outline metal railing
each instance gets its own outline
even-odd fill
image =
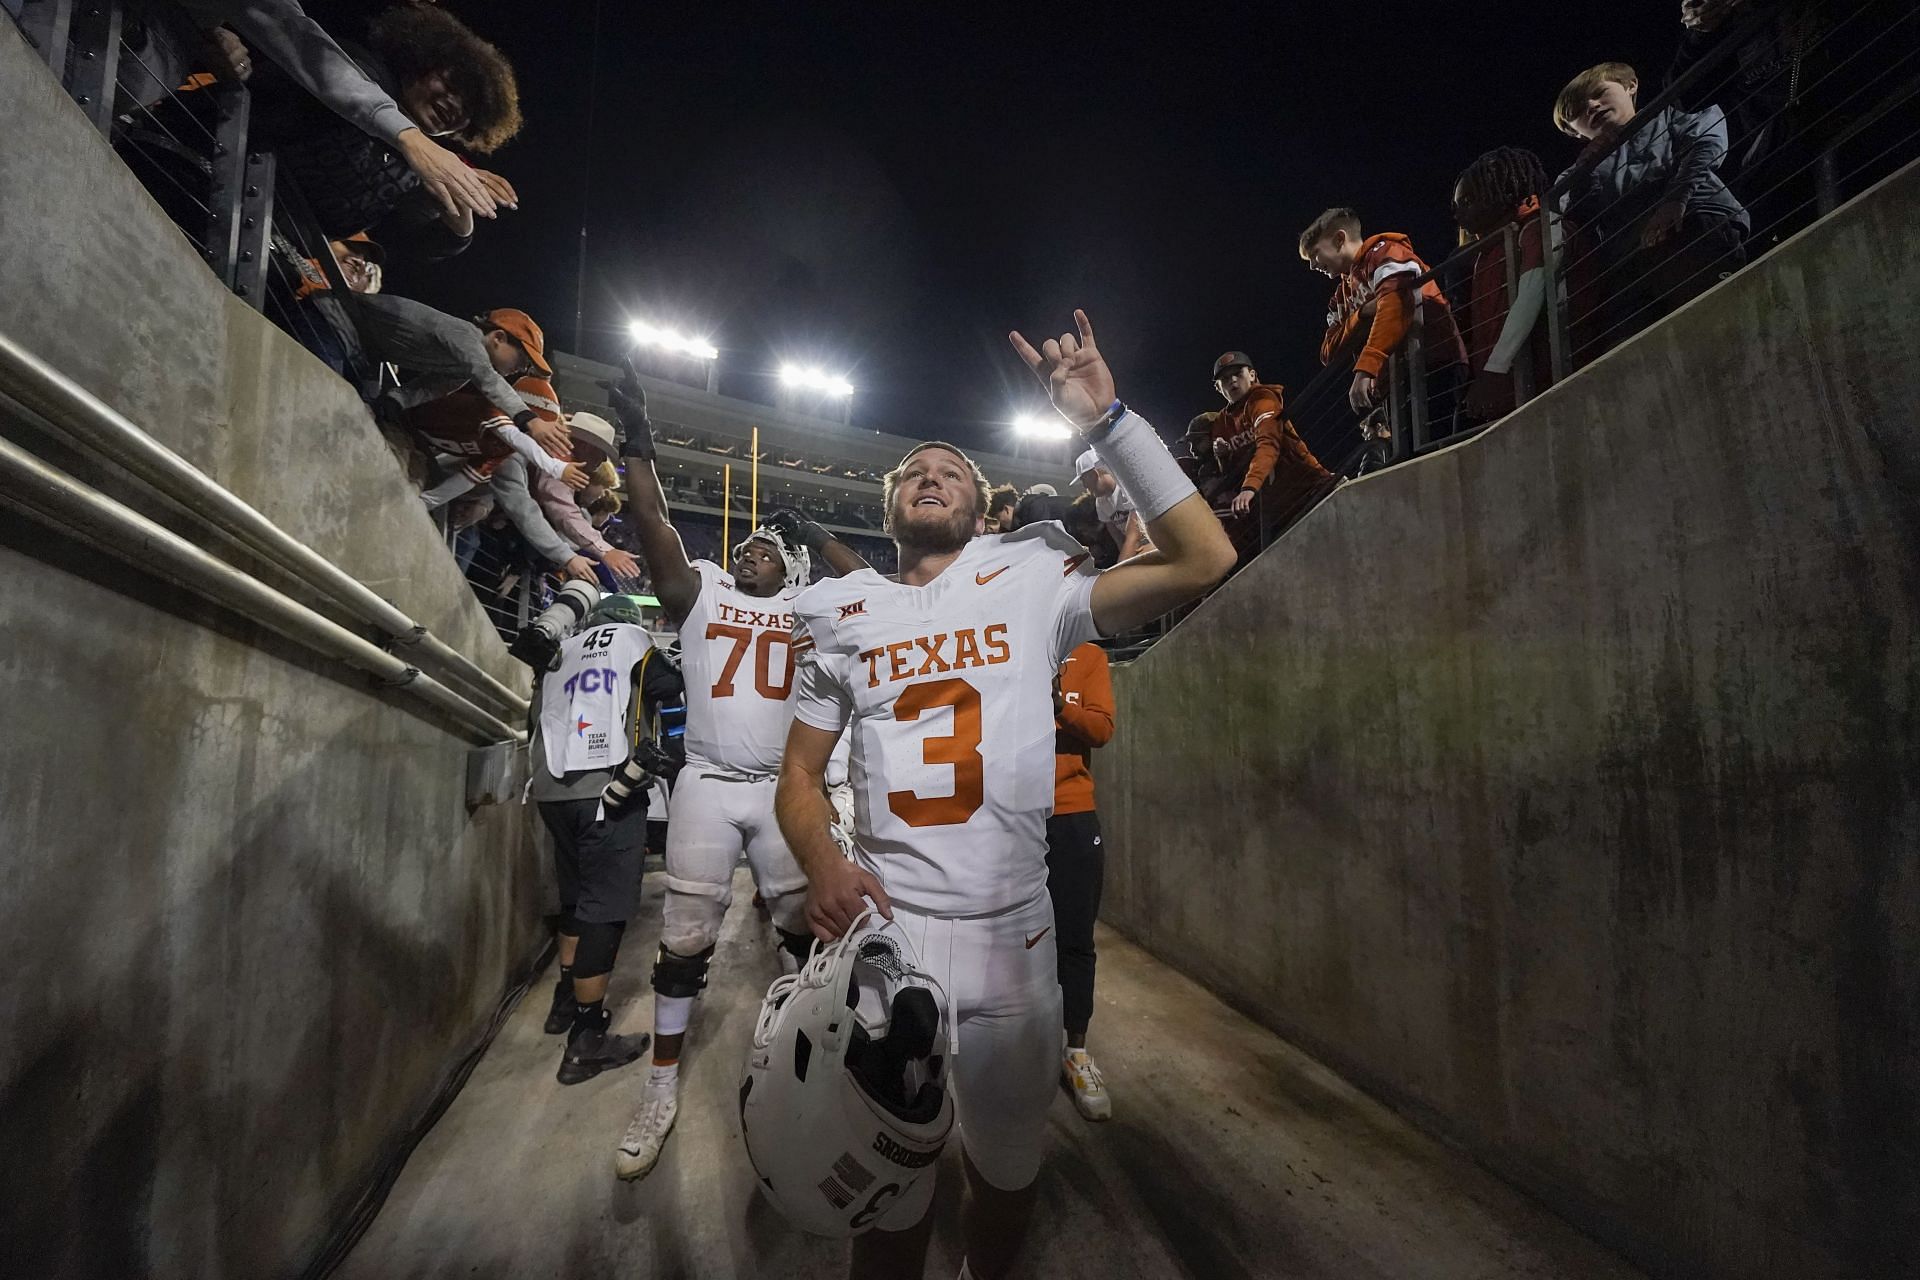
[[[1724,181],[1750,221],[1738,255],[1683,260],[1657,290],[1635,278],[1647,262],[1633,260],[1644,228],[1644,193],[1596,203],[1574,199],[1584,179],[1578,166],[1533,194],[1536,208],[1457,248],[1435,266],[1400,281],[1412,300],[1407,333],[1383,370],[1377,407],[1362,416],[1348,406],[1353,353],[1338,357],[1299,392],[1287,408],[1301,437],[1328,468],[1346,476],[1402,462],[1467,439],[1715,284],[1757,257],[1920,153],[1920,6],[1888,0],[1853,0],[1838,5],[1754,4],[1726,26],[1711,47],[1660,92],[1644,100],[1598,161],[1635,146],[1674,145],[1675,112],[1718,112],[1730,122],[1730,152],[1768,131],[1774,158],[1728,174]],[[1537,235],[1545,305],[1511,367],[1510,395],[1495,413],[1469,414],[1478,343],[1462,366],[1454,349],[1435,353],[1426,342],[1436,304],[1473,317],[1504,319],[1520,297],[1525,238]],[[1793,39],[1791,63],[1742,85],[1754,42],[1777,38],[1778,24],[1800,20],[1811,10],[1824,17]],[[1329,489],[1259,506],[1257,546],[1242,545],[1244,564],[1328,495]],[[1191,609],[1112,642],[1116,658],[1138,656]],[[1474,265],[1489,252],[1499,252],[1503,266],[1489,296],[1474,292]],[[1779,76],[1790,77],[1783,102],[1768,106]],[[1445,302],[1437,303],[1422,292],[1436,283]]]

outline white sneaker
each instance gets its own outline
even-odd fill
[[[1074,1105],[1082,1116],[1092,1122],[1111,1119],[1112,1105],[1100,1071],[1086,1051],[1069,1051],[1063,1061],[1063,1074],[1072,1091]]]
[[[615,1154],[615,1169],[618,1177],[625,1180],[637,1179],[649,1173],[657,1162],[664,1142],[674,1123],[677,1113],[677,1090],[669,1091],[644,1090],[641,1105],[628,1127]]]

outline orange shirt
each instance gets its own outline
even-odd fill
[[[1056,718],[1056,814],[1088,812],[1095,808],[1094,786],[1089,764],[1091,750],[1109,742],[1114,732],[1114,705],[1108,656],[1097,644],[1087,642],[1074,649],[1060,668],[1060,687],[1066,703]]]
[[[1221,473],[1230,479],[1239,476],[1239,488],[1257,491],[1264,487],[1277,468],[1287,473],[1283,487],[1290,489],[1324,480],[1329,474],[1295,430],[1284,412],[1284,387],[1257,383],[1240,402],[1221,409],[1211,424],[1215,460],[1221,465]]]
[[[1382,232],[1363,241],[1347,276],[1337,280],[1327,316],[1327,330],[1321,349],[1322,363],[1332,363],[1357,337],[1367,306],[1373,306],[1372,321],[1364,347],[1354,362],[1357,371],[1378,377],[1392,352],[1404,340],[1413,310],[1404,282],[1428,270],[1404,234]],[[1466,353],[1446,298],[1434,280],[1428,280],[1418,290],[1423,303],[1423,336],[1429,368],[1465,362]]]

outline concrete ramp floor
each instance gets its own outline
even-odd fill
[[[1115,1119],[1099,1126],[1081,1121],[1064,1093],[1055,1100],[1038,1216],[1024,1274],[1069,1279],[1282,1277],[1399,1280],[1491,1280],[1496,1277],[1629,1278],[1641,1273],[1464,1158],[1424,1136],[1320,1066],[1116,935],[1103,929],[1093,1046],[1115,1100]],[[561,1040],[542,1034],[549,980],[522,1001],[459,1097],[414,1154],[381,1213],[336,1275],[351,1280],[613,1277],[628,1280],[836,1276],[844,1273],[845,1245],[799,1234],[758,1196],[737,1128],[736,1089],[751,1024],[776,967],[764,918],[749,908],[753,888],[742,871],[708,990],[694,1016],[679,1119],[657,1169],[644,1181],[623,1184],[612,1175],[612,1152],[644,1080],[644,1062],[570,1089],[554,1082]],[[645,982],[658,932],[660,879],[649,872],[643,917],[634,923],[609,1002],[620,1031],[650,1027],[652,999]],[[928,1277],[953,1277],[960,1267],[957,1152],[945,1156]]]

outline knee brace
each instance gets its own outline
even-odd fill
[[[574,973],[575,979],[590,979],[611,973],[625,927],[625,922],[613,923],[582,923],[578,925],[580,939],[576,952]]]
[[[776,928],[781,947],[795,957],[798,964],[804,966],[808,960],[814,941],[812,933],[795,933],[782,928]]]
[[[715,947],[710,946],[691,956],[678,955],[662,945],[659,950],[652,976],[652,987],[658,995],[670,997],[696,997],[705,988],[708,966]]]

